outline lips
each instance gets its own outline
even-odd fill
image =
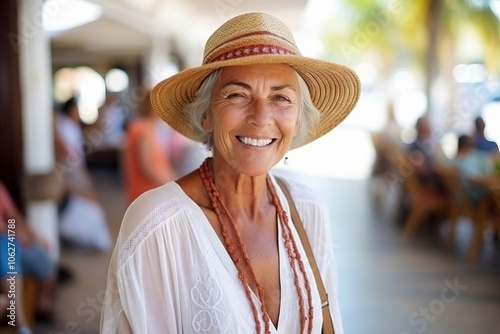
[[[241,136],[239,136],[235,137],[241,142],[247,145],[253,146],[256,147],[263,147],[271,144],[271,143],[275,141],[275,139],[260,139]]]

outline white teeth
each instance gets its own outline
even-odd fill
[[[238,137],[240,141],[248,145],[259,147],[265,146],[270,144],[272,141],[272,139],[257,139],[246,137]]]

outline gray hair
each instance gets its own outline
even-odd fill
[[[210,106],[211,93],[215,84],[220,77],[222,69],[218,69],[207,76],[203,81],[195,94],[194,101],[185,107],[187,112],[190,117],[193,127],[197,133],[196,137],[206,144],[210,150],[213,146],[213,140],[212,133],[205,131],[203,124],[203,120],[209,110]],[[319,120],[320,116],[320,112],[314,105],[311,99],[309,88],[303,78],[295,71],[298,79],[300,91],[299,122],[299,128],[298,133],[292,141],[291,148],[299,147],[307,138]]]

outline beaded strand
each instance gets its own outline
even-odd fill
[[[244,287],[247,298],[249,300],[256,325],[256,331],[260,334],[261,327],[256,306],[251,295],[251,291],[243,273],[242,265],[247,264],[247,267],[256,286],[261,304],[261,309],[263,313],[262,319],[265,324],[265,333],[270,333],[269,326],[270,321],[264,301],[264,290],[258,281],[245,245],[234,220],[222,200],[220,194],[212,176],[208,163],[209,159],[206,159],[199,168],[200,175],[206,190],[211,200],[212,205],[220,223],[222,235],[228,252],[238,271],[238,278]],[[305,303],[302,292],[297,268],[297,264],[302,275],[307,293],[309,322],[308,333],[312,333],[313,317],[312,293],[304,265],[289,226],[289,219],[279,200],[269,177],[268,176],[266,181],[272,198],[272,202],[276,209],[282,226],[284,243],[292,270],[294,278],[294,282],[299,300],[300,324],[301,329],[300,333],[304,332],[307,319],[305,309]],[[240,248],[237,250],[227,228],[227,223],[222,214],[220,208],[221,206],[226,215],[233,232],[237,239],[237,243]],[[244,260],[244,264],[240,260],[237,253],[238,250],[242,255]]]
[[[243,273],[242,265],[236,253],[236,248],[227,231],[226,224],[219,209],[218,202],[220,202],[224,210],[228,212],[220,198],[220,194],[214,182],[208,166],[208,158],[200,167],[200,174],[203,180],[203,182],[211,200],[212,205],[220,223],[221,229],[226,247],[238,271],[238,277],[244,287],[246,295],[251,305],[252,311],[256,325],[256,329],[257,333],[260,333],[261,329],[260,321],[258,315],[256,306],[251,295],[251,291]],[[244,253],[245,262],[247,262],[248,254],[245,259],[246,251],[240,248],[242,244],[241,237],[236,229],[235,232],[239,240],[240,252]],[[263,290],[254,278],[259,292],[259,297],[263,294]],[[264,323],[266,324],[265,332],[270,334],[268,320]],[[263,314],[267,316],[267,312],[264,312],[265,307],[261,300]],[[229,216],[229,220],[234,229],[235,230],[234,222]],[[254,277],[253,269],[250,265],[250,270]]]
[[[284,236],[285,244],[290,262],[294,275],[295,284],[299,298],[299,304],[301,317],[300,321],[301,325],[301,334],[304,330],[305,322],[307,319],[305,315],[304,301],[302,296],[302,292],[295,264],[295,262],[298,262],[300,271],[302,275],[307,293],[308,303],[309,307],[308,312],[309,318],[308,329],[308,333],[312,333],[313,319],[313,313],[312,292],[303,261],[294,238],[291,231],[289,223],[289,219],[279,200],[269,177],[267,179],[268,187],[271,193],[273,200],[273,202],[277,209],[279,214]],[[292,244],[291,250],[287,243],[288,241]]]

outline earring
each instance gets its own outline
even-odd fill
[[[288,165],[289,163],[289,158],[287,157],[285,157],[284,162],[285,165]]]

